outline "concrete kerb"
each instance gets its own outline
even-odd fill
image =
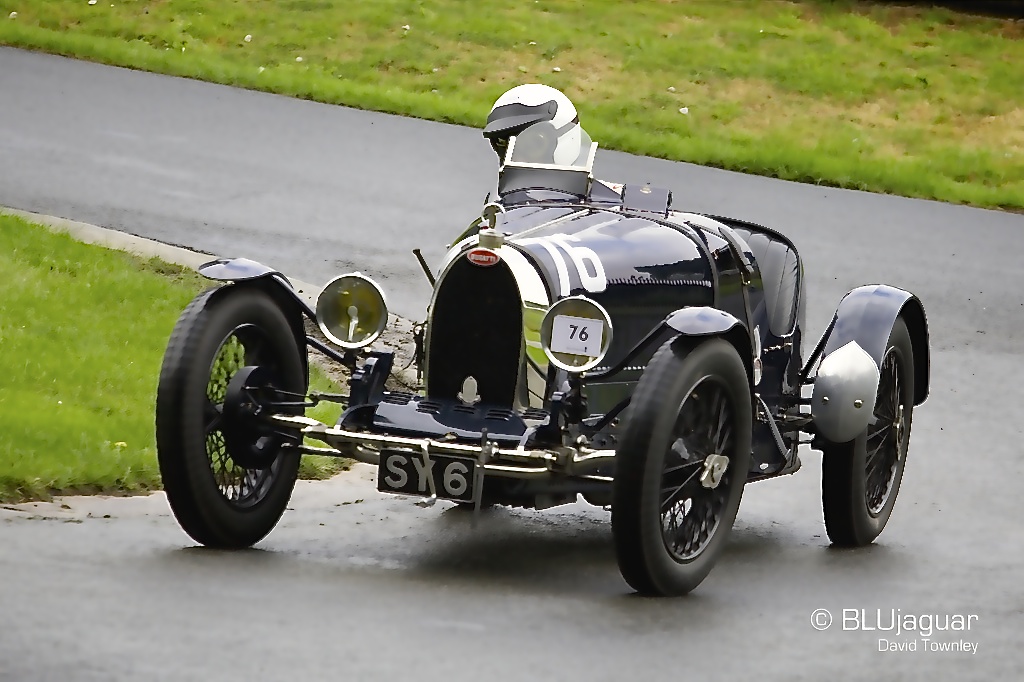
[[[157,257],[170,263],[196,269],[201,265],[217,258],[217,256],[167,244],[91,224],[4,207],[0,207],[0,214],[14,215],[30,222],[42,225],[58,232],[64,232],[81,242],[98,245],[135,254],[146,258]],[[287,276],[291,282],[307,301],[313,303],[321,287]]]
[[[167,262],[195,269],[218,256],[163,243],[111,229],[77,221],[0,206],[0,214],[12,215],[59,232],[63,232],[82,242],[128,252],[146,258],[157,257]],[[379,343],[396,352],[395,373],[406,386],[416,385],[416,373],[410,369],[403,369],[411,358],[412,350],[410,342],[403,339],[411,334],[413,323],[390,313],[388,328]],[[315,300],[322,287],[298,279],[284,273],[296,290],[311,306],[315,306]]]

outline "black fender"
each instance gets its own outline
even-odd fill
[[[913,346],[915,387],[914,405],[920,405],[927,397],[929,392],[930,370],[930,347],[927,320],[922,303],[913,293],[887,285],[867,285],[853,289],[844,296],[836,311],[822,352],[824,357],[853,340],[873,358],[880,369],[890,333],[897,318],[902,317],[907,325]]]
[[[692,306],[675,311],[666,318],[664,324],[672,330],[678,333],[680,337],[697,338],[713,336],[719,336],[730,342],[736,349],[743,361],[753,388],[753,352],[750,334],[744,324],[730,313],[708,306]]]
[[[289,280],[280,272],[261,263],[244,258],[221,258],[199,265],[198,272],[202,275],[212,280],[234,282],[250,280],[266,277],[278,277],[290,286]]]
[[[246,258],[233,258],[231,259],[219,259],[202,264],[197,270],[202,275],[212,280],[229,283],[225,289],[235,286],[256,286],[269,294],[286,315],[303,358],[303,363],[308,367],[307,339],[303,319],[303,314],[315,322],[315,312],[300,296],[286,276],[270,267]]]

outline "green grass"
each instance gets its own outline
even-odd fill
[[[83,243],[14,217],[0,216],[0,386],[0,501],[46,498],[56,493],[133,493],[159,488],[159,474],[155,458],[154,409],[156,386],[165,345],[179,313],[193,296],[211,283],[186,269]],[[302,476],[322,479],[344,468],[348,462],[319,457],[303,459]],[[337,406],[320,406],[310,415],[331,420],[337,417]],[[313,379],[319,390],[335,390],[321,372],[314,370]]]
[[[299,474],[300,479],[319,480],[324,480],[350,468],[352,462],[348,459],[315,455],[303,455],[300,465]],[[325,402],[307,410],[306,415],[330,425],[334,425],[341,413],[341,405]],[[325,392],[338,392],[338,388],[316,364],[310,364],[310,389]],[[307,439],[307,443],[319,447],[325,447],[324,443]]]
[[[119,0],[88,5],[84,0],[0,0],[0,42],[111,63],[353,106],[479,126],[496,96],[512,85],[536,80],[561,88],[578,104],[584,125],[603,146],[783,178],[995,207],[1024,209],[1024,26],[1019,22],[962,15],[948,10],[843,0],[696,0],[492,1],[485,4],[464,0]]]

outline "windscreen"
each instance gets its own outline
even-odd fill
[[[587,170],[593,140],[577,122],[557,129],[549,120],[531,126],[513,138],[514,142],[510,147],[510,154],[505,160],[520,163],[566,166],[572,166]]]

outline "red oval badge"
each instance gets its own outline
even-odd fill
[[[479,266],[488,267],[495,265],[500,261],[500,256],[495,252],[485,248],[476,248],[471,250],[467,253],[466,258],[472,263]]]

